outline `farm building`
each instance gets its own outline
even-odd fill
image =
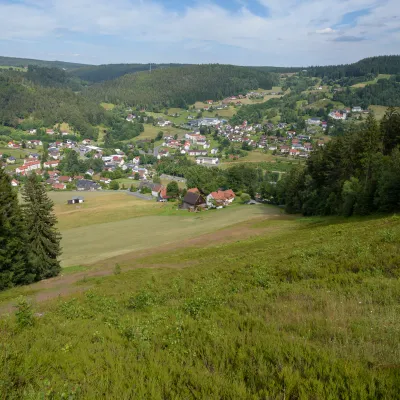
[[[197,193],[188,191],[185,196],[183,200],[182,207],[180,208],[185,209],[191,211],[196,210],[199,208],[205,208],[206,206],[206,201],[204,197],[198,192]]]
[[[75,196],[77,197],[74,197],[70,200],[67,201],[67,204],[77,204],[84,203],[84,198],[80,196]]]

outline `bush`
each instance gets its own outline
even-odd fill
[[[35,322],[31,304],[27,301],[27,299],[21,296],[18,300],[17,305],[17,311],[15,314],[16,320],[18,327],[23,328],[31,326],[33,326]]]
[[[250,201],[251,199],[250,195],[246,193],[242,193],[240,197],[241,201],[244,203],[246,203]]]

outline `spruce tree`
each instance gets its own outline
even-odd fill
[[[28,177],[23,190],[23,196],[25,203],[23,207],[24,213],[24,217],[27,230],[27,240],[29,260],[35,274],[35,279],[38,280],[44,279],[58,275],[61,269],[58,258],[61,253],[61,249],[60,244],[61,236],[56,227],[57,220],[53,212],[53,203],[49,198],[43,185],[37,179],[37,175],[33,174]]]
[[[27,263],[27,252],[25,240],[26,229],[23,223],[21,210],[18,204],[17,195],[11,185],[10,177],[0,167],[0,291],[14,285],[30,283],[33,278],[29,271],[29,267]]]

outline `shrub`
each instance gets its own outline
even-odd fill
[[[23,328],[31,326],[33,326],[35,322],[31,304],[27,301],[27,299],[21,296],[18,300],[17,305],[17,310],[15,314],[16,320],[18,327]]]

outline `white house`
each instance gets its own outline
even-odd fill
[[[218,165],[219,163],[219,158],[213,157],[199,157],[196,159],[196,163],[198,164],[209,165]]]
[[[214,148],[211,150],[211,154],[214,155],[218,154],[218,148]]]
[[[355,113],[359,113],[363,111],[361,107],[360,106],[356,106],[352,108],[352,112]]]
[[[44,162],[43,167],[47,169],[48,168],[54,168],[58,167],[59,163],[59,161],[47,161],[49,162]]]
[[[18,187],[19,186],[19,182],[17,180],[13,179],[11,182],[11,185],[14,187]]]

